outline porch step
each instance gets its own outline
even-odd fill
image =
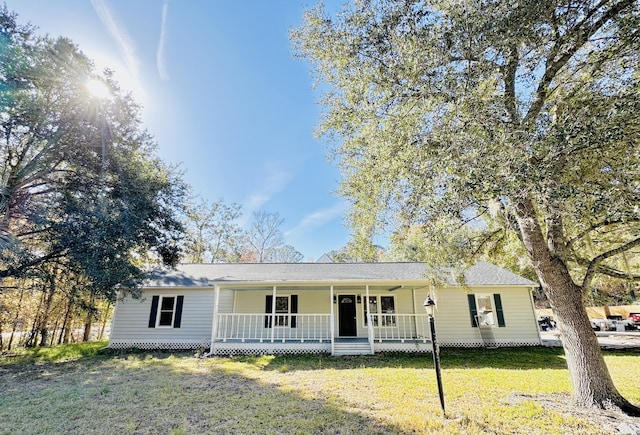
[[[333,356],[362,355],[372,354],[369,342],[335,342]]]

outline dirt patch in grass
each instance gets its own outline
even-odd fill
[[[561,414],[573,417],[573,418],[590,422],[594,426],[602,428],[602,433],[613,434],[619,434],[640,435],[640,418],[628,416],[615,407],[609,409],[591,408],[584,408],[575,406],[570,395],[565,393],[532,395],[521,393],[513,393],[502,400],[503,403],[514,406],[529,402],[533,402],[548,410],[552,410]]]

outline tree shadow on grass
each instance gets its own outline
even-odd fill
[[[0,399],[0,433],[110,433],[209,433],[213,434],[288,433],[375,433],[379,434],[402,433],[408,430],[364,414],[364,409],[353,409],[342,399],[331,396],[309,396],[300,391],[278,385],[277,381],[265,381],[250,375],[257,369],[231,360],[199,360],[184,354],[174,355],[167,353],[135,353],[107,358],[81,360],[65,363],[20,365],[18,376],[5,376],[0,382],[3,393]],[[4,367],[11,373],[12,367]]]
[[[483,348],[454,348],[442,347],[440,351],[441,365],[443,369],[474,368],[526,369],[554,369],[563,370],[567,368],[563,350],[556,348],[535,347],[487,349]],[[393,353],[380,353],[382,354],[338,357],[334,357],[323,355],[285,355],[274,357],[265,369],[270,370],[280,370],[282,366],[289,366],[297,370],[338,369],[347,369],[368,367],[373,368],[418,368],[433,367],[433,358],[431,353],[423,354]]]

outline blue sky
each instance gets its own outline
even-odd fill
[[[39,33],[69,37],[101,68],[111,67],[122,87],[133,92],[136,100],[143,105],[143,123],[158,141],[160,155],[165,161],[179,164],[194,192],[211,201],[218,199],[242,205],[244,223],[249,222],[253,211],[277,212],[285,219],[284,230],[286,242],[302,252],[306,259],[317,259],[325,252],[342,247],[348,240],[348,231],[342,223],[348,205],[333,193],[338,186],[340,172],[326,160],[326,147],[313,137],[313,130],[319,119],[321,109],[316,103],[319,95],[313,91],[309,64],[293,58],[288,30],[299,25],[305,9],[316,3],[312,0],[192,1],[142,0],[9,0],[7,6],[19,15],[19,23],[30,22],[39,28]]]

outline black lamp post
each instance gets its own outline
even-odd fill
[[[436,336],[434,314],[435,307],[436,305],[433,299],[428,295],[423,304],[428,316],[432,345],[432,352],[435,369],[440,402],[443,413],[446,417],[444,394],[442,383],[441,375],[440,362],[439,347],[436,340]]]

